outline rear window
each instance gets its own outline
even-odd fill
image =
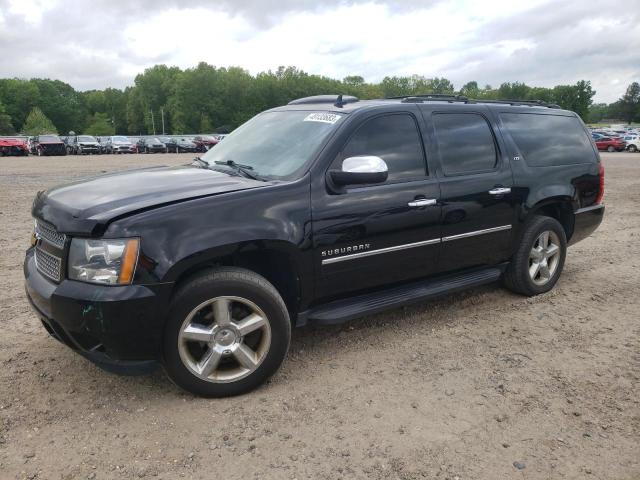
[[[510,134],[519,150],[519,154],[529,166],[540,167],[596,162],[597,158],[594,151],[589,137],[577,117],[545,114],[521,113],[501,113],[500,117],[505,128]]]

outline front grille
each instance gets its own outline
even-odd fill
[[[56,247],[61,249],[65,247],[66,235],[61,233],[57,232],[54,227],[38,220],[36,224],[36,232],[39,236],[41,238]]]
[[[62,269],[62,261],[61,259],[46,252],[40,249],[40,247],[36,247],[35,252],[35,257],[36,267],[39,272],[50,279],[56,282],[60,282]]]

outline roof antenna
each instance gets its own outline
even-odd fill
[[[339,94],[335,103],[334,102],[334,106],[339,107],[337,108],[342,108],[343,106],[346,102],[343,102],[343,95],[341,94]]]

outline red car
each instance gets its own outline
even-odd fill
[[[596,145],[599,151],[603,151],[605,150],[609,152],[620,151],[625,150],[626,146],[626,142],[618,138],[606,137],[602,137],[595,140]]]
[[[16,138],[5,138],[0,140],[0,156],[26,156],[30,153],[25,140]]]
[[[66,146],[58,136],[53,134],[48,134],[46,135],[41,135],[37,136],[33,139],[31,148],[33,153],[39,156],[60,155],[67,155],[67,151]]]
[[[203,152],[207,151],[218,143],[219,141],[218,139],[212,136],[206,135],[198,136],[193,138],[193,142],[195,143],[198,151]]]

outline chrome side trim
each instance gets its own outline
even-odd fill
[[[501,226],[480,230],[468,232],[461,234],[444,237],[442,238],[442,242],[446,242],[465,238],[480,235],[502,231],[511,229],[513,225],[504,225]]]
[[[592,211],[600,209],[603,209],[605,205],[603,204],[597,204],[599,205],[594,205],[587,207],[581,208],[575,211],[574,213],[575,215]]]
[[[375,250],[371,250],[343,256],[324,259],[322,261],[322,265],[326,265],[349,260],[397,251],[402,250],[423,246],[440,243],[441,239],[437,238],[413,243],[394,246]]]

